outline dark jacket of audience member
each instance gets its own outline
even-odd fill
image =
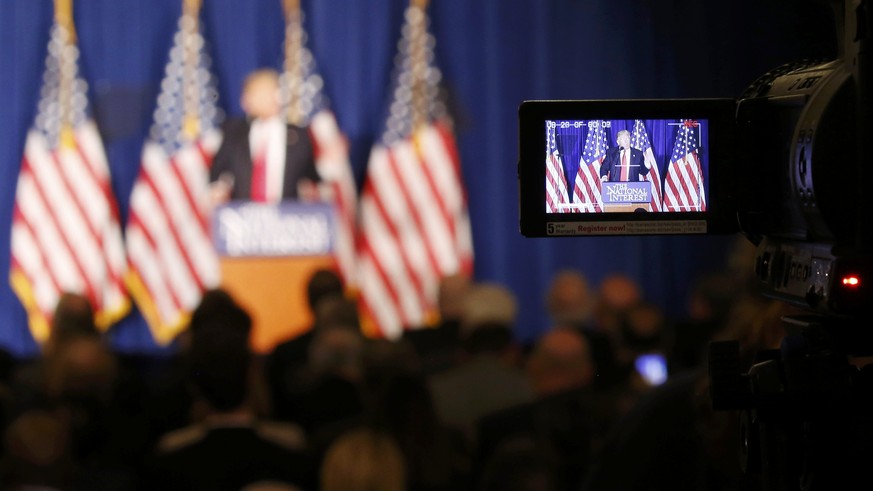
[[[233,305],[225,305],[220,316],[208,316],[192,333],[188,359],[188,378],[197,400],[203,404],[204,418],[192,425],[165,435],[158,444],[155,457],[150,467],[151,489],[217,490],[238,490],[247,485],[261,481],[275,481],[289,483],[308,489],[312,488],[314,470],[304,452],[302,430],[285,424],[276,424],[257,418],[250,406],[252,367],[252,355],[249,349],[250,318],[242,309]]]
[[[307,304],[313,317],[312,326],[305,332],[282,342],[276,345],[265,361],[265,373],[273,408],[274,417],[280,420],[299,422],[303,416],[300,412],[299,402],[308,382],[306,372],[311,346],[320,326],[341,324],[354,326],[359,329],[356,305],[344,298],[344,286],[341,279],[336,272],[328,269],[321,269],[313,273],[307,284]]]

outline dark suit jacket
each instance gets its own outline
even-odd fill
[[[235,178],[230,200],[249,200],[251,196],[252,162],[249,141],[250,121],[243,119],[231,119],[224,124],[222,144],[214,158],[210,174],[210,181],[217,181],[222,174],[229,174]],[[315,167],[313,144],[306,128],[287,125],[286,156],[282,198],[293,200],[298,199],[297,187],[300,180],[307,179],[316,182],[321,181]]]
[[[475,474],[480,477],[505,445],[516,440],[534,441],[554,471],[559,484],[556,489],[578,489],[593,453],[610,432],[616,421],[618,412],[615,408],[615,399],[610,393],[587,388],[577,388],[550,395],[539,397],[534,401],[487,414],[478,420],[476,427],[477,433],[477,444],[473,465]]]
[[[621,170],[620,169],[620,147],[609,148],[600,169],[600,176],[608,176],[608,181],[613,182],[620,181]],[[628,171],[628,181],[643,181],[649,170],[645,166],[642,152],[634,148],[630,148],[631,153],[629,163],[631,166]]]
[[[198,491],[237,491],[250,484],[261,481],[276,481],[295,485],[304,490],[315,489],[317,466],[301,447],[291,442],[296,436],[291,426],[268,422],[256,422],[234,426],[214,427],[206,424],[190,426],[165,435],[157,447],[157,452],[146,466],[146,489]]]

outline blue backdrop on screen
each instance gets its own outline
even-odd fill
[[[557,146],[568,181],[568,189],[572,196],[573,181],[578,172],[586,138],[589,131],[587,124],[580,124],[556,129]],[[680,120],[644,120],[643,122],[656,164],[662,177],[666,176],[671,157],[679,130]],[[694,131],[698,144],[698,152],[704,183],[709,187],[709,144],[708,121],[702,120],[697,122],[698,126]],[[635,120],[606,120],[608,149],[617,146],[616,140],[618,132],[623,131],[633,132]]]
[[[830,28],[818,13],[793,4],[751,0],[703,2],[607,0],[571,0],[437,0],[430,7],[438,63],[449,92],[468,195],[474,240],[476,279],[506,283],[520,299],[519,337],[528,341],[547,328],[542,296],[550,278],[559,268],[581,268],[595,284],[613,270],[638,278],[647,296],[675,315],[682,314],[688,286],[699,273],[718,267],[728,239],[716,237],[525,239],[518,232],[516,169],[518,104],[525,99],[572,99],[736,96],[754,77],[783,62],[803,56],[831,56]],[[114,189],[124,218],[171,42],[182,0],[89,0],[74,2],[74,15],[81,51],[81,71],[89,86],[91,104],[107,149]],[[360,186],[371,143],[382,131],[397,40],[407,2],[400,0],[303,0],[309,41],[341,128],[350,139],[352,163]],[[24,311],[8,285],[9,234],[15,185],[25,137],[36,110],[53,7],[52,0],[4,0],[0,5],[0,96],[4,104],[0,134],[0,345],[22,356],[37,352],[27,328]],[[220,93],[219,103],[230,115],[240,115],[239,92],[245,73],[260,66],[279,67],[284,27],[280,0],[204,0],[202,17]],[[126,351],[158,352],[141,317],[136,312],[112,329],[113,344]],[[620,265],[604,264],[596,253],[607,248],[631,259]],[[604,22],[622,14],[621,23]]]

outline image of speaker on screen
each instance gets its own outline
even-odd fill
[[[316,169],[313,145],[307,128],[286,123],[281,116],[279,74],[273,69],[260,69],[249,74],[244,81],[240,103],[245,114],[244,118],[229,119],[223,129],[223,141],[214,159],[210,174],[212,202],[218,204],[231,200],[244,200],[267,203],[273,203],[285,200],[315,201],[319,198],[318,183],[321,179]]]
[[[644,159],[642,151],[631,147],[631,139],[629,130],[619,130],[616,139],[618,146],[608,149],[600,169],[600,178],[602,182],[639,182],[644,180],[649,171],[651,164]]]

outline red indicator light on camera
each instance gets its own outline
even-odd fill
[[[842,283],[845,286],[852,287],[856,287],[860,286],[860,277],[854,275],[843,276]]]

